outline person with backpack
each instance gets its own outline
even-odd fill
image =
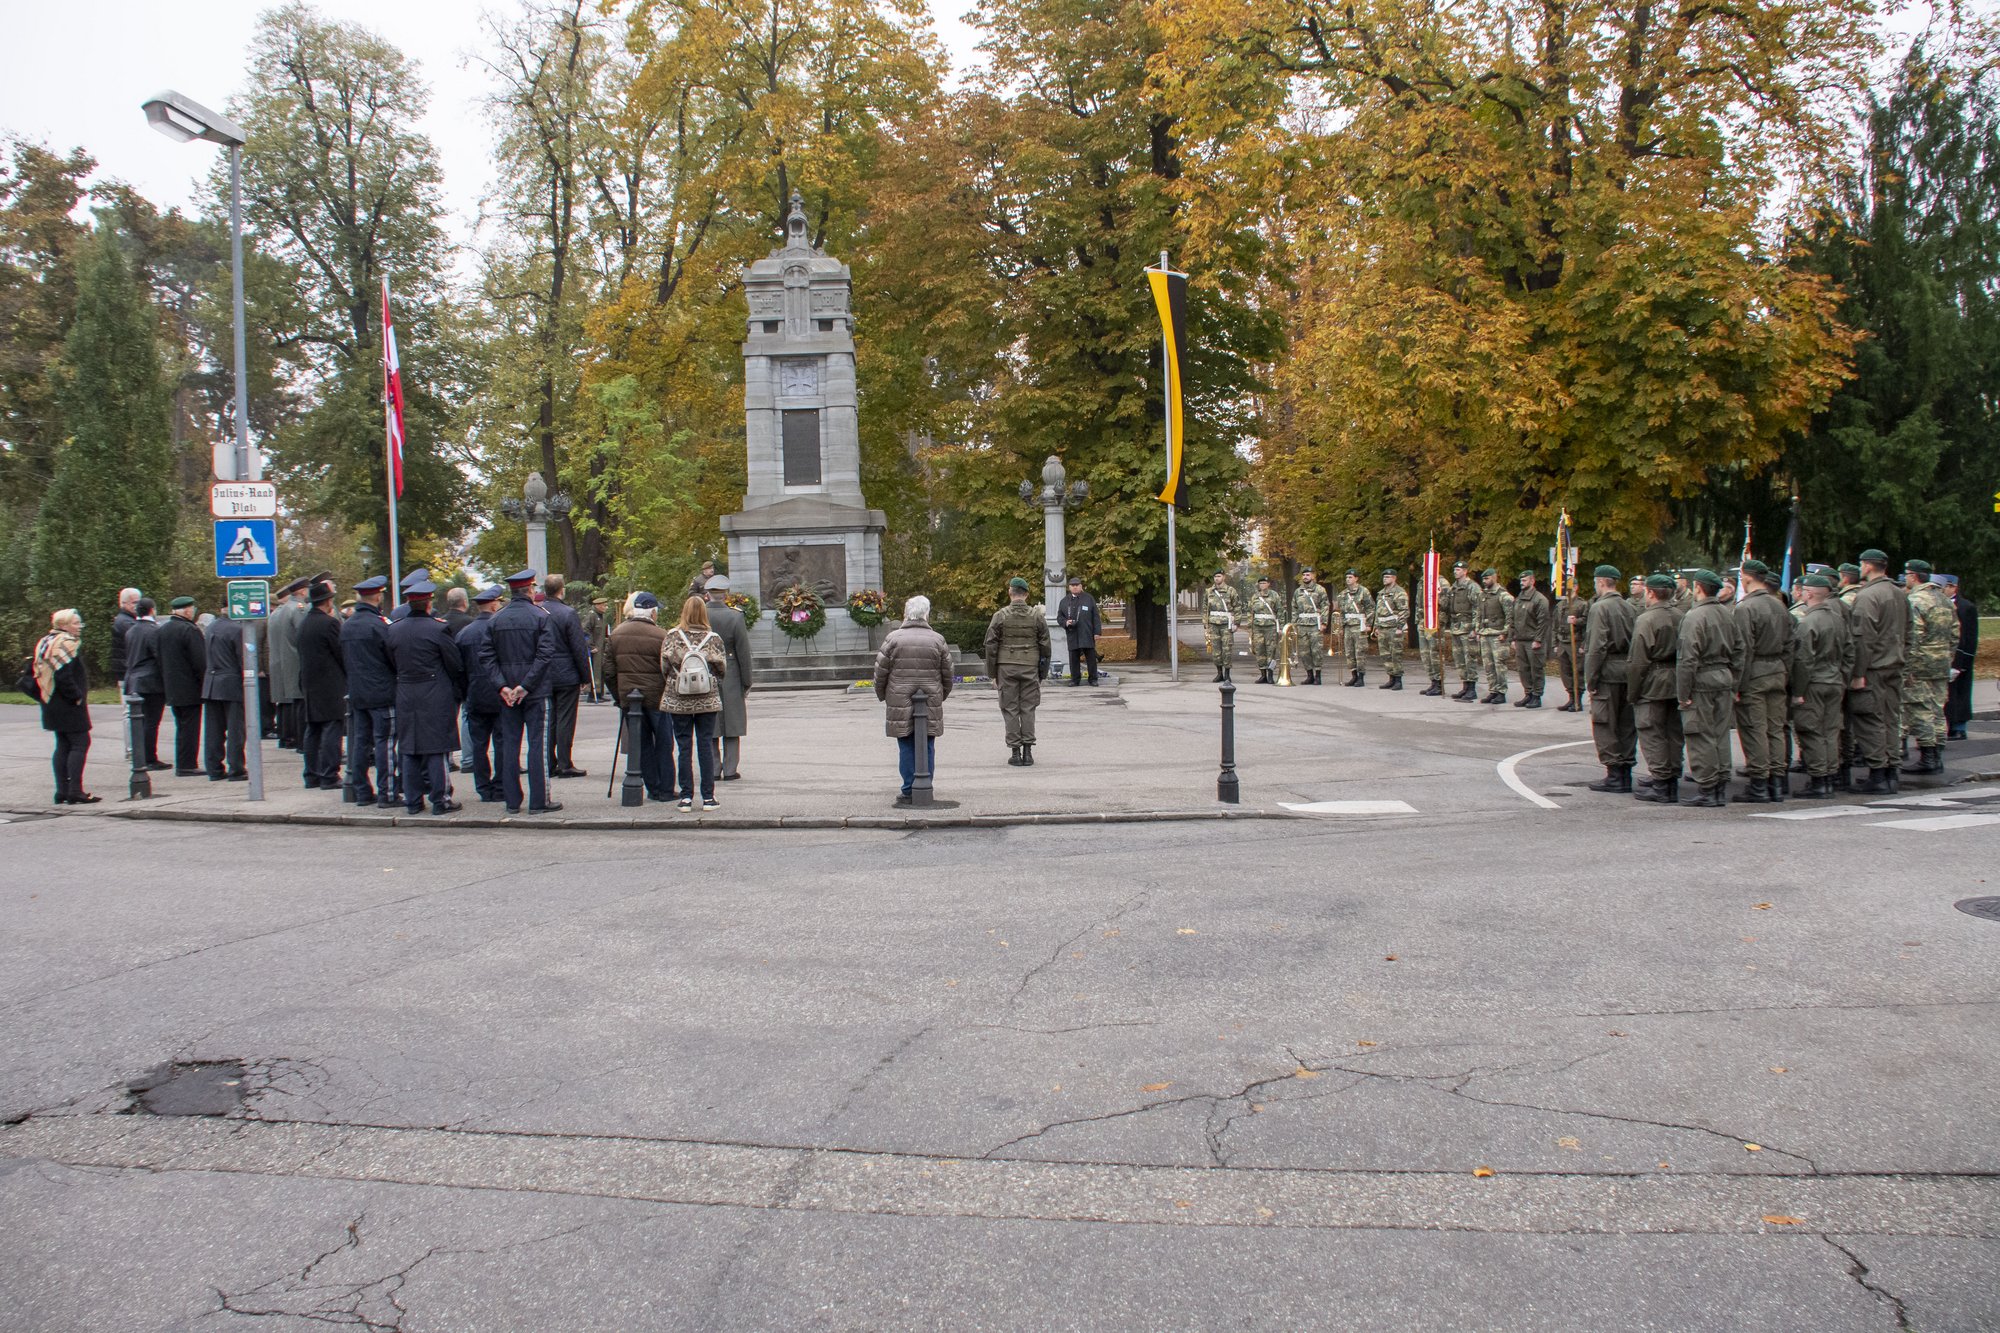
[[[695,755],[698,751],[702,809],[718,809],[714,794],[717,767],[716,734],[721,708],[721,681],[726,667],[726,648],[721,638],[712,629],[702,596],[687,597],[677,625],[666,634],[660,657],[666,684],[660,706],[672,716],[677,748],[678,807],[684,812],[693,808]]]

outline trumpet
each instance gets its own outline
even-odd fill
[[[1295,684],[1291,677],[1290,666],[1292,653],[1296,640],[1296,625],[1286,624],[1279,637],[1277,667],[1275,678],[1277,684],[1281,686],[1291,686]]]

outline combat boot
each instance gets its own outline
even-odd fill
[[[1745,792],[1740,799],[1745,803],[1769,803],[1771,799],[1769,791],[1769,780],[1760,776],[1749,778]]]
[[[1488,694],[1482,701],[1484,703],[1488,705],[1504,705],[1507,701],[1506,695],[1500,691],[1495,691]]]
[[[1421,692],[1423,696],[1432,697],[1442,696],[1443,692],[1442,682],[1437,681],[1433,681],[1429,687]]]
[[[1542,698],[1539,694],[1528,696],[1525,706],[1530,709],[1540,709],[1542,706]]]
[[[1822,777],[1809,775],[1806,789],[1796,794],[1796,798],[1813,800],[1830,798],[1835,794],[1832,788],[1832,779],[1830,775]]]
[[[1366,679],[1365,671],[1356,671],[1352,684],[1356,687],[1364,687]]]
[[[1033,742],[1024,744],[1021,748],[1021,766],[1033,766],[1034,762],[1033,755]]]
[[[1791,795],[1790,782],[1788,776],[1781,774],[1767,778],[1767,793],[1772,803],[1782,803]]]
[[[1215,674],[1211,683],[1220,683],[1224,678],[1224,667],[1218,662],[1215,667]]]
[[[1843,762],[1835,771],[1830,780],[1832,790],[1843,792],[1852,790],[1852,766]]]
[[[1392,677],[1378,688],[1382,690],[1401,690],[1401,677]]]
[[[1273,684],[1270,671],[1266,668],[1260,670],[1256,680],[1254,683],[1262,685],[1266,685]]]
[[[1933,745],[1919,745],[1919,763],[1907,770],[1910,774],[1924,775],[1940,773],[1944,768],[1941,755],[1941,747]]]
[[[1890,783],[1890,769],[1886,767],[1880,768],[1870,767],[1868,780],[1852,789],[1862,794],[1892,794],[1894,790]]]
[[[1604,779],[1588,785],[1589,790],[1608,793],[1632,793],[1633,787],[1630,767],[1617,765],[1606,766]]]
[[[1678,801],[1678,780],[1670,778],[1661,780],[1646,780],[1634,794],[1636,800],[1649,803],[1674,804]]]
[[[1723,808],[1726,804],[1726,782],[1712,786],[1698,788],[1698,795],[1679,803],[1690,808]]]
[[[1887,770],[1887,776],[1888,788],[1891,794],[1899,793],[1901,770],[1899,766],[1892,764]]]
[[[1015,745],[1010,748],[1010,757],[1007,763],[1011,766],[1022,766],[1025,762],[1023,753],[1024,747]]]

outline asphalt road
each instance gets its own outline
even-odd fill
[[[1240,823],[872,832],[572,832],[241,828],[69,818],[0,823],[0,1230],[0,1326],[9,1329],[703,1329],[749,1327],[1964,1330],[2000,1328],[2000,1046],[1995,1045],[2000,925],[1953,909],[2000,886],[1983,792],[1809,819],[1656,809],[1576,790],[1581,750],[1523,758],[1519,785],[1561,806],[1549,811],[1502,784],[1489,755],[1426,775],[1414,813]]]

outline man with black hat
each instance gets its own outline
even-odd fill
[[[408,599],[409,592],[417,584],[430,581],[428,569],[420,566],[410,571],[403,576],[399,585],[399,601],[391,610],[388,617],[388,623],[397,623],[412,612]]]
[[[640,695],[641,715],[638,754],[627,756],[627,765],[638,764],[647,799],[661,803],[675,800],[674,735],[671,714],[662,711],[662,698],[667,682],[662,658],[668,637],[657,623],[659,600],[652,592],[641,590],[632,597],[630,615],[609,632],[600,665],[605,684],[622,709],[625,695],[636,688]]]
[[[302,750],[304,732],[303,699],[298,646],[298,634],[307,612],[306,595],[310,580],[300,576],[276,591],[267,624],[270,685],[280,748]]]
[[[1729,804],[1728,782],[1731,768],[1729,739],[1741,641],[1729,609],[1716,598],[1724,579],[1712,570],[1696,569],[1688,575],[1694,602],[1681,622],[1676,665],[1676,684],[1688,769],[1700,793],[1682,804],[1695,807],[1721,807]]]
[[[183,596],[172,599],[170,615],[161,625],[156,643],[161,665],[165,702],[172,711],[176,725],[174,775],[189,778],[202,772],[200,743],[207,648],[201,631],[194,621],[199,609],[195,598]]]
[[[1627,665],[1628,695],[1632,703],[1639,747],[1644,756],[1649,775],[1635,799],[1671,805],[1678,800],[1684,741],[1676,691],[1676,676],[1680,615],[1672,606],[1677,586],[1675,576],[1662,571],[1648,576],[1645,581],[1647,606],[1634,623]]]
[[[1790,679],[1794,726],[1807,779],[1807,789],[1796,794],[1806,799],[1824,799],[1835,795],[1835,774],[1840,764],[1843,697],[1854,672],[1854,647],[1844,612],[1833,596],[1833,579],[1825,572],[1806,573],[1798,585],[1805,614],[1796,627]]]
[[[386,647],[388,623],[381,608],[388,580],[377,574],[351,585],[357,599],[354,611],[341,627],[342,662],[346,671],[352,726],[348,739],[348,786],[356,803],[393,807],[396,778],[392,766],[392,712],[395,701],[396,675]],[[379,792],[371,786],[370,767],[377,773]]]
[[[1379,689],[1402,691],[1403,663],[1410,609],[1407,592],[1397,583],[1398,573],[1394,566],[1383,570],[1381,591],[1375,595],[1372,614],[1378,648],[1388,679]]]
[[[243,686],[243,624],[224,615],[217,616],[206,632],[206,672],[203,690],[205,745],[203,762],[210,781],[247,781],[245,696]]]
[[[405,589],[409,614],[387,628],[387,649],[396,673],[396,729],[405,812],[421,813],[427,792],[435,815],[443,815],[462,808],[452,799],[445,758],[458,744],[458,703],[463,687],[463,661],[443,622],[430,614],[435,585],[426,579]]]
[[[1592,791],[1629,794],[1633,789],[1632,773],[1636,762],[1636,727],[1627,665],[1637,616],[1619,590],[1620,570],[1606,563],[1593,570],[1594,598],[1587,611],[1581,682],[1588,693],[1593,738],[1599,758],[1606,768],[1604,780],[1589,785]]]
[[[1291,614],[1299,657],[1299,665],[1306,673],[1306,685],[1321,685],[1325,646],[1322,636],[1329,624],[1331,602],[1326,588],[1318,583],[1313,569],[1305,568],[1300,571],[1298,588],[1292,599]]]
[[[1909,629],[1909,608],[1904,590],[1887,577],[1888,556],[1878,548],[1869,548],[1858,555],[1863,579],[1853,599],[1851,628],[1856,644],[1855,677],[1851,680],[1849,705],[1854,757],[1870,769],[1869,779],[1859,790],[1868,794],[1892,794],[1897,791],[1903,679]]]
[[[1735,689],[1734,719],[1749,785],[1742,799],[1750,803],[1781,802],[1786,798],[1786,733],[1789,664],[1791,660],[1793,623],[1788,610],[1773,589],[1770,569],[1760,560],[1746,559],[1738,569],[1743,591],[1731,609],[1741,646]]]
[[[590,678],[589,643],[575,612],[565,601],[566,584],[563,575],[551,573],[543,581],[545,596],[540,608],[546,614],[556,650],[549,671],[548,768],[551,778],[573,778],[587,776],[587,772],[573,763],[573,747],[579,697],[583,683]]]
[[[983,645],[987,670],[996,684],[1012,766],[1032,766],[1035,736],[1035,712],[1040,700],[1040,663],[1051,655],[1051,637],[1042,611],[1028,603],[1029,584],[1019,576],[1009,580],[1009,602],[991,617]]]
[[[561,803],[549,799],[546,770],[546,719],[550,672],[558,649],[546,614],[534,601],[535,570],[525,568],[507,577],[510,602],[488,622],[486,639],[472,668],[486,673],[504,708],[500,717],[501,784],[507,814],[522,812],[523,744],[525,740],[528,810],[537,813],[561,810]]]
[[[1273,591],[1270,575],[1258,576],[1255,589],[1248,602],[1250,653],[1259,670],[1256,684],[1274,684],[1282,629],[1286,617],[1283,594]],[[1072,661],[1077,661],[1076,640],[1070,627],[1069,610],[1071,599],[1066,596],[1058,609],[1058,618],[1069,635]],[[1073,664],[1070,684],[1077,685],[1079,672]],[[1078,593],[1081,588],[1081,580],[1073,580],[1072,587]],[[1094,646],[1092,650],[1092,675],[1095,684]]]
[[[1932,775],[1944,771],[1945,699],[1950,683],[1952,663],[1959,637],[1957,614],[1947,590],[1931,580],[1933,569],[1926,560],[1912,559],[1905,562],[1904,577],[1910,621],[1905,690],[1901,721],[1901,735],[1918,748],[1918,763],[1904,770],[1912,774]]]
[[[720,688],[721,709],[717,722],[721,743],[721,762],[718,775],[721,780],[738,780],[742,740],[747,731],[747,695],[753,684],[753,651],[745,618],[741,612],[726,603],[731,584],[725,575],[715,575],[708,579],[704,590],[711,631],[723,642],[726,660]],[[661,772],[671,771],[671,759]]]
[[[307,789],[339,790],[341,786],[341,746],[348,705],[341,622],[335,612],[336,589],[330,581],[318,581],[308,588],[309,609],[295,631],[304,730],[301,745],[304,762],[303,779]]]
[[[1515,702],[1515,706],[1539,710],[1546,683],[1546,646],[1549,634],[1550,606],[1548,599],[1535,587],[1536,575],[1532,569],[1523,569],[1519,577],[1520,591],[1510,609],[1509,630],[1515,665],[1524,686],[1524,699]]]
[[[500,802],[502,797],[496,741],[503,707],[496,688],[478,664],[496,606],[505,595],[505,588],[492,584],[473,595],[472,602],[477,609],[471,621],[453,636],[466,670],[467,681],[462,712],[465,770],[472,775],[475,791],[482,802]]]

